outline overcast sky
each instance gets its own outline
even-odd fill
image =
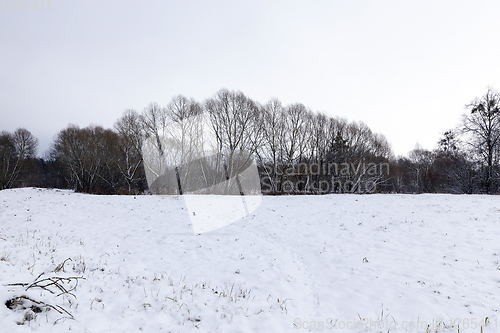
[[[433,149],[442,132],[457,125],[466,103],[483,94],[488,86],[500,90],[500,1],[379,1],[317,0],[301,1],[196,1],[56,0],[44,1],[43,12],[38,0],[38,10],[9,11],[9,1],[2,2],[0,12],[0,130],[14,131],[18,127],[26,127],[40,140],[40,156],[47,150],[54,136],[70,123],[83,127],[93,123],[110,128],[126,108],[141,110],[153,100],[165,106],[174,95],[180,94],[202,101],[224,88],[241,91],[257,102],[264,103],[274,96],[286,104],[299,102],[314,111],[364,122],[374,131],[385,135],[396,154],[407,154],[418,142],[423,148]]]

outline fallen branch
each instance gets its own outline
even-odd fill
[[[58,277],[58,276],[42,278],[44,273],[42,273],[31,283],[17,283],[7,284],[7,286],[23,286],[25,291],[36,288],[44,290],[58,297],[62,295],[70,295],[77,299],[76,295],[71,291],[75,290],[80,279],[86,279],[83,277]],[[19,305],[23,310],[27,310],[31,309],[34,313],[41,313],[43,308],[47,310],[52,309],[61,315],[68,316],[70,319],[74,319],[72,314],[61,306],[56,304],[54,305],[40,301],[34,299],[24,295],[12,298],[5,303],[8,309],[15,310]],[[29,301],[34,304],[30,307],[25,306],[24,301]],[[61,319],[68,317],[58,318],[54,323],[55,325]],[[60,265],[62,269],[66,260]]]
[[[78,285],[78,279],[86,279],[83,277],[48,277],[50,278],[45,278],[34,282],[26,287],[26,291],[33,288],[40,288],[53,294],[57,293],[52,290],[48,287],[55,286],[61,292],[55,296],[57,297],[64,294],[68,294],[76,298],[77,298],[71,291],[75,290]],[[67,289],[63,286],[66,284],[70,284],[74,280],[75,284],[71,289]]]
[[[56,294],[57,293],[49,288],[54,287],[61,292],[57,294],[56,297],[66,294],[70,295],[77,298],[72,292],[78,285],[78,281],[81,279],[86,279],[83,277],[51,277],[40,279],[43,273],[37,277],[33,283],[19,283],[7,284],[7,286],[19,286],[26,287],[25,290],[27,291],[33,288],[39,288],[49,292],[52,294]],[[75,285],[69,289],[65,288],[65,285],[71,284],[71,282],[75,282]]]
[[[54,272],[58,272],[62,270],[64,271],[62,272],[66,272],[64,270],[64,266],[67,261],[72,261],[72,259],[70,258],[68,258],[65,260],[55,268]]]
[[[21,296],[15,297],[7,301],[6,305],[9,309],[13,310],[18,306],[16,305],[21,305],[23,304],[22,300],[27,300],[33,303],[38,305],[40,307],[51,308],[61,314],[65,313],[72,317],[73,319],[73,316],[66,310],[60,306],[57,305],[55,306],[45,303],[41,301],[37,301],[27,296]]]

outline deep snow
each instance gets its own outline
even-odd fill
[[[500,331],[497,321],[500,304],[500,202],[496,196],[410,195],[341,195],[264,197],[261,206],[250,215],[228,226],[200,235],[194,234],[182,197],[138,196],[95,196],[57,190],[17,189],[0,191],[0,332],[65,332],[69,329],[80,332],[305,332],[314,327],[333,332],[427,332],[457,332],[459,323],[461,332]],[[58,296],[42,289],[7,285],[18,283],[32,283],[42,273],[42,277],[83,277],[71,294]],[[44,308],[31,319],[20,306],[11,311],[4,303],[20,295],[55,306],[60,306],[73,316]],[[68,257],[63,270],[54,271]],[[34,305],[25,300],[24,307]]]

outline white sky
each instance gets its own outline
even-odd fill
[[[44,10],[33,11],[8,11],[8,0],[0,7],[0,130],[14,131],[17,127],[27,127],[40,141],[40,156],[47,150],[53,137],[70,123],[81,125],[98,124],[109,128],[127,107],[141,110],[153,100],[165,106],[174,95],[181,94],[202,101],[224,88],[241,91],[258,102],[264,103],[274,96],[285,104],[300,102],[315,111],[364,122],[374,131],[386,135],[396,154],[406,154],[418,143],[425,148],[433,149],[442,132],[457,125],[466,103],[485,92],[488,85],[500,90],[500,1],[350,1],[346,0],[314,1],[244,1],[200,1],[50,0],[50,11],[45,1]]]

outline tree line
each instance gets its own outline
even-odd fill
[[[486,194],[500,194],[500,93],[489,87],[483,96],[476,98],[466,105],[467,112],[463,115],[460,123],[454,128],[444,132],[438,143],[438,148],[432,151],[417,147],[409,153],[409,157],[401,157],[396,160],[392,169],[394,188],[396,192],[411,193],[429,193],[438,192],[442,193],[471,194],[475,193]]]
[[[165,107],[152,102],[140,112],[130,109],[125,111],[110,129],[95,125],[83,128],[71,124],[55,136],[48,154],[43,158],[36,158],[38,140],[26,129],[0,133],[0,189],[30,186],[72,189],[79,192],[102,194],[134,194],[149,193],[143,151],[144,141],[153,142],[159,156],[167,156],[164,140],[165,130],[175,123],[180,126],[179,140],[192,140],[201,129],[191,126],[188,120],[203,113],[208,116],[208,125],[215,135],[215,148],[223,159],[213,161],[227,169],[225,161],[243,151],[248,152],[257,164],[262,193],[271,195],[292,194],[355,193],[500,193],[500,94],[490,87],[485,94],[467,104],[461,123],[444,133],[435,150],[427,150],[417,147],[406,156],[395,157],[385,137],[371,131],[366,124],[311,111],[300,103],[285,105],[275,98],[264,104],[257,103],[241,92],[222,89],[202,103],[181,95],[174,97]]]

